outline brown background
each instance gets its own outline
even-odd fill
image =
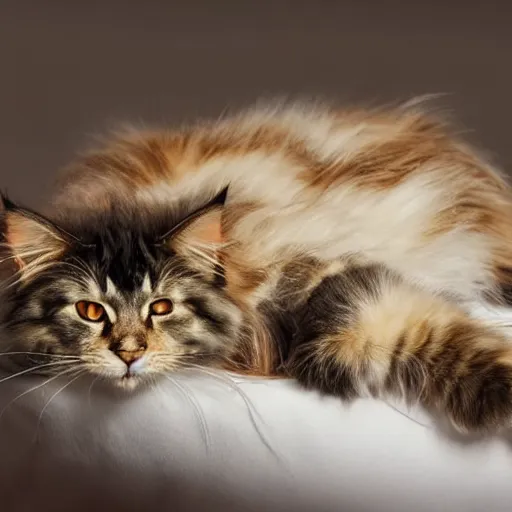
[[[428,93],[452,93],[442,102],[452,108],[465,126],[476,131],[470,136],[493,154],[499,163],[512,171],[512,144],[510,140],[512,77],[512,1],[495,2],[411,1],[316,0],[306,1],[223,0],[139,0],[60,0],[0,0],[0,183],[14,198],[33,206],[40,206],[50,191],[52,175],[82,147],[90,135],[116,121],[174,122],[199,115],[218,115],[225,107],[246,104],[262,96],[289,95],[320,95],[340,101],[362,100],[387,101]]]
[[[442,102],[452,108],[465,126],[476,131],[470,135],[493,154],[501,165],[512,170],[512,145],[510,139],[512,76],[512,9],[508,2],[461,2],[309,1],[248,1],[192,0],[98,1],[0,0],[0,183],[14,198],[38,207],[49,194],[52,174],[86,143],[89,136],[117,121],[173,122],[198,115],[217,115],[227,106],[242,105],[262,96],[289,95],[319,95],[342,101],[360,100],[389,101],[426,93],[451,93]]]

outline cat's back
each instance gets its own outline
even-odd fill
[[[348,252],[358,252],[422,280],[427,274],[432,288],[452,281],[454,290],[468,287],[468,295],[476,284],[489,282],[500,258],[508,260],[512,252],[512,201],[510,191],[500,174],[451,133],[443,121],[424,112],[414,104],[382,109],[336,109],[316,104],[259,106],[219,120],[202,122],[175,130],[129,130],[108,139],[104,146],[81,157],[63,174],[56,199],[58,209],[107,208],[112,198],[127,197],[131,207],[207,199],[224,187],[229,186],[226,218],[234,219],[233,236],[251,246],[251,253],[267,260],[287,247],[301,247],[321,258],[332,259]]]
[[[280,202],[305,188],[310,194],[334,191],[341,185],[374,191],[389,190],[421,174],[427,182],[459,180],[458,187],[477,176],[498,189],[505,186],[497,173],[473,155],[470,149],[454,138],[441,120],[409,105],[377,109],[352,108],[338,109],[315,103],[291,104],[263,104],[214,121],[205,121],[175,129],[140,130],[131,128],[107,137],[101,145],[78,158],[61,174],[57,188],[56,201],[63,205],[83,202],[90,193],[100,196],[123,189],[132,194],[164,184],[174,187],[176,194],[200,187],[217,188],[229,184],[241,194]]]

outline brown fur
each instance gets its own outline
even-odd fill
[[[168,205],[201,203],[224,187],[230,187],[215,241],[223,240],[214,251],[223,267],[227,293],[243,314],[245,324],[229,369],[260,375],[291,375],[309,385],[345,396],[358,396],[363,388],[374,394],[403,391],[407,397],[445,411],[459,428],[472,430],[502,425],[512,413],[512,357],[502,334],[468,316],[467,303],[493,300],[503,303],[512,300],[512,191],[499,172],[456,137],[445,121],[414,106],[378,109],[338,109],[298,106],[289,108],[257,109],[213,123],[203,123],[173,131],[127,131],[114,136],[105,146],[78,159],[61,178],[52,214],[56,219],[110,209],[117,203],[146,215]]]

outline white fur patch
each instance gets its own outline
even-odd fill
[[[502,331],[512,341],[512,307],[507,307],[495,306],[480,302],[476,302],[469,305],[469,314],[473,317],[480,320],[489,325]]]

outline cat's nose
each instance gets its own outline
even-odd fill
[[[123,350],[119,350],[115,351],[115,354],[124,362],[125,362],[128,367],[133,363],[142,357],[144,350],[140,349],[138,350],[131,351]]]

